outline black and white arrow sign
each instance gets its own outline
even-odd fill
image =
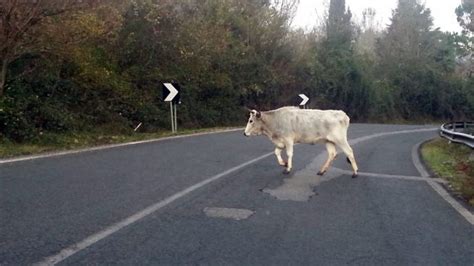
[[[169,102],[171,101],[176,102],[179,98],[179,86],[177,89],[174,85],[178,86],[176,84],[168,83],[163,83],[164,87],[163,92],[163,97],[165,102]]]
[[[304,94],[299,94],[299,98],[300,97],[303,99],[301,103],[299,104],[301,105],[305,105],[309,100],[309,98]]]
[[[163,83],[162,94],[163,100],[170,103],[171,128],[173,133],[177,132],[177,104],[181,104],[180,97],[180,87],[178,83]]]

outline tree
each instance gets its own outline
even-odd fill
[[[335,48],[339,46],[346,49],[349,48],[353,39],[354,35],[353,27],[351,23],[352,14],[350,10],[345,8],[345,0],[331,0],[329,10],[328,16],[326,24],[326,28],[327,44]]]
[[[461,5],[457,7],[455,11],[457,16],[457,20],[459,23],[463,28],[463,33],[466,34],[472,34],[474,31],[474,1],[472,0],[462,0],[462,1]]]
[[[410,119],[416,117],[426,117],[436,113],[445,113],[440,110],[446,107],[449,103],[445,102],[440,98],[442,90],[441,81],[454,72],[454,46],[451,38],[437,29],[433,29],[433,21],[430,10],[416,0],[399,0],[397,8],[393,12],[390,25],[377,44],[377,54],[380,59],[377,70],[383,88],[388,88],[392,93],[398,114],[404,119]]]
[[[28,53],[39,50],[37,39],[42,23],[46,18],[57,16],[72,11],[92,6],[98,2],[95,0],[82,1],[72,0],[37,0],[33,1],[17,0],[2,0],[0,3],[0,57],[1,61],[0,80],[0,97],[3,96],[4,90],[6,84],[7,78],[8,65],[15,60]]]
[[[398,6],[395,10],[391,19],[391,23],[388,28],[384,37],[379,42],[379,55],[383,57],[382,61],[390,65],[396,65],[396,63],[401,63],[406,64],[412,62],[420,62],[421,59],[428,59],[433,50],[431,41],[436,33],[432,30],[433,22],[430,10],[426,8],[415,0],[399,0]]]
[[[363,11],[362,15],[362,19],[361,23],[359,27],[359,33],[357,37],[357,43],[356,48],[359,54],[363,54],[371,59],[376,56],[375,47],[376,41],[379,36],[381,32],[379,23],[376,20],[376,10],[372,8],[368,8]]]
[[[474,1],[470,0],[463,0],[460,6],[457,7],[455,11],[457,16],[457,20],[463,29],[461,34],[456,33],[455,37],[455,41],[457,50],[458,60],[458,67],[457,72],[463,77],[471,78],[474,71],[474,45],[473,47],[474,39]]]
[[[345,7],[345,0],[331,0],[330,3],[328,16],[326,22],[326,35],[320,44],[316,48],[317,53],[314,68],[315,87],[319,90],[318,95],[321,100],[319,108],[332,108],[343,109],[354,119],[365,119],[368,112],[369,100],[368,91],[368,85],[365,78],[358,60],[356,59],[354,51],[355,37],[355,27],[351,20],[352,16],[351,11]]]

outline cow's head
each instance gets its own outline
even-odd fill
[[[246,127],[244,133],[245,136],[257,135],[261,135],[263,132],[263,122],[261,118],[261,112],[260,112],[256,110],[250,110],[250,116]]]

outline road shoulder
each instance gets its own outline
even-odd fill
[[[428,184],[446,201],[461,215],[472,225],[474,225],[474,216],[473,211],[467,208],[470,207],[466,205],[466,204],[452,196],[450,192],[444,186],[433,181],[428,181]],[[420,150],[421,146],[425,141],[424,141],[415,145],[412,149],[412,160],[416,168],[422,177],[433,177],[433,174],[426,165],[421,156]]]

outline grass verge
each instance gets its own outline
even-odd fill
[[[176,135],[169,132],[143,133],[135,133],[127,135],[119,135],[107,134],[96,132],[79,132],[63,134],[44,134],[35,141],[23,143],[16,143],[5,140],[0,140],[0,159],[29,155],[60,151],[71,150],[97,146],[110,144],[114,144],[153,139],[157,139],[165,137],[197,133],[212,132],[230,129],[235,129],[228,127],[220,127],[222,128],[189,129],[179,131]]]
[[[452,143],[451,144],[446,140],[441,138],[437,138],[422,145],[421,152],[423,159],[430,169],[434,173],[438,176],[447,180],[454,192],[466,200],[472,206],[474,206],[474,151],[470,148],[464,145]]]

